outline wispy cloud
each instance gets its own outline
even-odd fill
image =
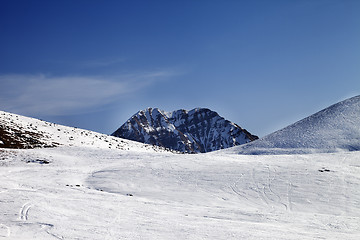
[[[4,75],[0,76],[0,106],[2,110],[23,114],[29,114],[34,115],[38,114],[45,115],[63,115],[91,111],[96,108],[127,97],[161,80],[168,79],[176,73],[168,71],[159,71],[157,72],[152,72],[122,75],[118,76],[106,77],[94,76],[96,77],[82,76],[63,76],[59,77],[40,74],[36,75]]]
[[[92,60],[86,61],[80,64],[82,68],[83,67],[87,68],[98,67],[105,67],[110,66],[112,65],[121,63],[125,61],[125,58],[113,58],[111,59],[102,59]]]

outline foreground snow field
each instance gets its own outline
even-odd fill
[[[248,156],[220,152],[207,154],[186,155],[135,149],[126,150],[85,147],[64,146],[55,148],[23,150],[0,150],[0,239],[262,239],[360,239],[360,152],[295,155]]]

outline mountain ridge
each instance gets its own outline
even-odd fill
[[[257,139],[258,137],[249,133],[247,130],[243,129],[238,125],[226,120],[217,113],[206,108],[195,108],[189,111],[181,109],[170,112],[163,111],[157,108],[147,108],[144,110],[140,110],[130,118],[119,128],[111,136],[120,137],[140,142],[161,146],[182,152],[191,153],[208,152],[226,148],[246,143]]]

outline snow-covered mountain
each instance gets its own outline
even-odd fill
[[[122,149],[127,150],[134,149],[138,150],[145,149],[150,149],[158,151],[164,151],[166,150],[155,146],[147,145],[136,142],[118,138],[95,132],[87,130],[65,126],[40,120],[11,113],[0,111],[0,148],[11,148],[22,149],[51,147],[62,146],[77,146],[82,147],[86,146],[99,148],[114,149]]]
[[[241,154],[282,154],[326,152],[347,151],[353,151],[360,150],[360,96],[356,96],[335,104],[293,124],[280,130],[266,136],[254,142],[230,149],[229,152],[235,152]]]
[[[235,240],[239,239],[290,240],[336,239],[358,240],[360,235],[360,151],[330,154],[291,155],[275,156],[256,156],[221,153],[215,154],[174,154],[166,152],[145,151],[73,146],[62,146],[53,148],[19,149],[0,149],[0,239],[37,239],[41,240],[70,239],[88,240],[97,239],[206,239]]]
[[[236,124],[224,119],[215,112],[205,108],[197,108],[190,111],[183,110],[179,110],[171,112],[166,112],[156,108],[148,108],[135,114],[131,118],[111,135],[153,145],[161,146],[182,152],[192,153],[207,152],[231,147],[243,144],[258,139],[258,137],[251,134],[247,131]]]
[[[360,151],[303,155],[257,156],[233,154],[223,150],[208,154],[174,154],[140,143],[79,129],[59,125],[0,111],[1,144],[0,149],[0,239],[7,239],[193,239],[246,239],[277,239],[281,240],[298,239],[337,239],[358,240],[360,235]],[[345,119],[351,119],[348,112],[342,111]],[[31,149],[10,149],[15,148],[37,148]]]

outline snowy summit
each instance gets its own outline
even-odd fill
[[[251,134],[247,131],[236,124],[224,119],[215,112],[205,108],[196,108],[190,111],[184,110],[183,109],[171,112],[166,112],[157,108],[148,108],[145,110],[140,111],[134,115],[116,131],[112,135],[114,136],[149,144],[161,146],[182,152],[192,153],[207,152],[231,147],[243,144],[258,139],[258,137]]]
[[[293,124],[280,130],[266,136],[257,141],[229,150],[241,154],[282,154],[315,153],[322,153],[344,151],[356,151],[360,150],[360,95],[345,100],[335,104]]]

